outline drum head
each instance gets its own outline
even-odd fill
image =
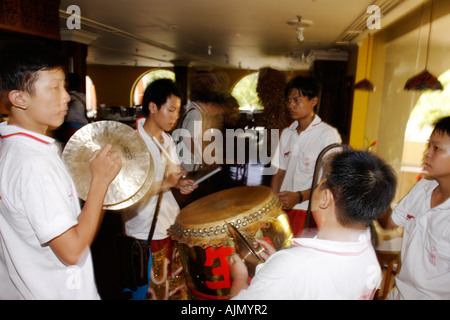
[[[111,144],[114,150],[119,152],[122,162],[122,169],[110,185],[104,201],[104,206],[115,206],[128,200],[138,193],[144,185],[148,185],[153,176],[151,157],[146,145],[142,138],[134,129],[127,125],[116,121],[100,121],[86,125],[77,131],[67,143],[62,154],[62,158],[68,169],[76,186],[78,195],[82,200],[86,200],[92,177],[90,169],[89,158],[94,151],[103,147],[107,144]]]
[[[245,186],[225,190],[209,195],[194,202],[182,209],[176,219],[175,223],[169,230],[169,234],[176,241],[192,246],[217,246],[223,244],[229,236],[227,223],[231,223],[242,232],[252,237],[261,226],[261,223],[271,217],[278,217],[282,212],[278,197],[274,194],[270,188],[263,186]]]

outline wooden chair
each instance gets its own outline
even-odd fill
[[[401,266],[401,262],[400,247],[393,248],[390,250],[389,246],[384,246],[383,243],[402,237],[403,233],[403,228],[396,228],[391,230],[383,229],[377,221],[374,221],[372,225],[374,233],[374,245],[379,263],[382,269],[383,277],[381,284],[375,295],[374,299],[379,300],[385,300],[390,290],[394,287],[395,283],[394,278],[400,270]]]

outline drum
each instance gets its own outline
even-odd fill
[[[239,248],[230,226],[246,239],[248,244],[252,244],[255,238],[266,240],[278,250],[289,247],[292,233],[287,216],[282,209],[278,196],[269,188],[264,186],[245,186],[224,190],[210,195],[195,201],[181,210],[174,223],[167,232],[176,243],[183,258],[183,264],[191,294],[198,299],[225,300],[229,298],[231,283],[229,259],[235,252],[239,253]]]

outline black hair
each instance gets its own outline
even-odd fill
[[[315,79],[311,77],[299,76],[298,76],[289,81],[285,89],[285,98],[287,99],[291,90],[296,88],[299,92],[299,93],[311,99],[319,96],[319,92],[320,88],[319,85]]]
[[[396,188],[396,177],[392,168],[382,160],[376,156],[368,152],[348,149],[333,156],[330,160],[328,170],[325,174],[325,179],[322,188],[326,188],[330,189],[335,199],[337,220],[341,225],[350,227],[355,226],[369,226],[372,221],[380,217],[390,205],[395,194]]]
[[[34,94],[34,84],[38,77],[38,72],[58,68],[64,69],[65,65],[59,50],[55,47],[37,42],[17,42],[4,47],[0,52],[0,91],[5,97],[11,90],[19,90]],[[6,106],[10,105],[9,101],[5,100]]]
[[[449,136],[450,136],[450,116],[446,116],[437,120],[434,124],[433,134],[434,133],[436,133],[444,135],[445,134]]]
[[[78,74],[74,73],[70,73],[66,75],[67,81],[67,90],[70,91],[79,91],[80,89],[81,82],[81,78]]]
[[[143,96],[142,106],[142,110],[145,116],[149,116],[149,104],[152,102],[156,104],[159,110],[163,104],[166,103],[168,98],[173,95],[182,99],[183,95],[181,91],[178,87],[172,80],[168,79],[157,79],[152,82],[146,89]]]
[[[192,101],[206,104],[211,103],[219,103],[218,100],[220,98],[218,93],[211,91],[193,91],[190,98]]]

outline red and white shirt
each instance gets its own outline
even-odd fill
[[[389,295],[389,299],[450,299],[450,199],[431,209],[431,194],[438,184],[435,180],[421,179],[393,210],[392,219],[399,226],[404,227],[401,256],[402,265],[399,274],[396,278],[396,286]]]
[[[342,142],[341,138],[337,130],[329,125],[323,122],[317,114],[311,124],[304,131],[299,134],[297,133],[298,121],[293,122],[288,128],[283,130],[278,147],[272,160],[272,164],[278,168],[286,171],[285,177],[281,186],[280,191],[300,191],[310,189],[314,173],[315,164],[318,156],[323,149],[329,145]],[[297,205],[293,209],[307,210],[309,200]]]
[[[5,123],[0,123],[0,268],[0,299],[99,299],[95,283],[92,261],[88,247],[84,259],[74,266],[63,265],[47,243],[77,224],[77,218],[81,211],[79,201],[74,183],[60,157],[60,151],[54,139]]]
[[[143,139],[147,146],[152,158],[154,169],[154,177],[155,185],[163,180],[165,172],[179,172],[179,162],[177,157],[174,143],[170,135],[164,132],[162,134],[164,140],[163,147],[171,157],[171,162],[166,157],[161,155],[161,152],[150,136],[146,132],[143,126],[145,122],[145,118],[141,118],[137,120],[137,131]],[[154,195],[149,201],[142,210],[137,213],[132,210],[130,211],[125,210],[122,217],[124,221],[125,229],[127,235],[143,240],[147,240],[155,211],[157,205],[158,195]],[[164,192],[156,225],[153,239],[158,240],[164,239],[168,237],[167,231],[174,222],[180,210],[178,203],[170,190]]]
[[[370,230],[361,231],[358,241],[354,242],[342,242],[326,240],[315,238],[296,238],[292,240],[294,247],[278,251],[274,254],[264,263],[257,266],[255,275],[247,289],[240,292],[234,299],[251,300],[341,300],[347,300],[372,299],[376,290],[381,282],[381,269],[371,242]]]

